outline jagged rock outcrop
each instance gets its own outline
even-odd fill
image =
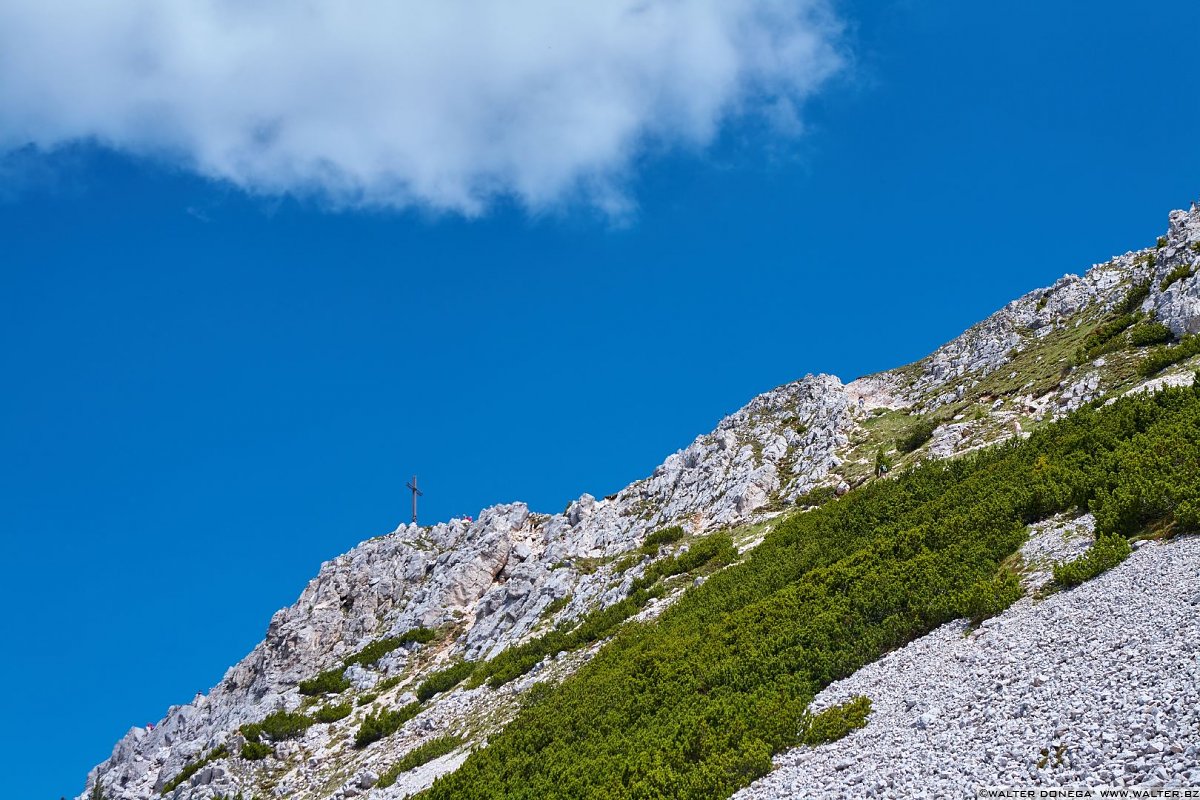
[[[372,641],[416,627],[457,626],[462,631],[450,651],[481,659],[517,642],[542,622],[551,602],[571,596],[566,616],[611,604],[625,596],[609,570],[589,570],[593,562],[634,550],[650,531],[675,522],[699,530],[743,521],[770,501],[799,495],[826,477],[837,461],[834,451],[845,442],[849,402],[840,381],[830,376],[811,376],[760,396],[681,452],[671,456],[649,477],[602,501],[585,494],[559,515],[535,515],[521,502],[484,509],[476,521],[454,520],[427,528],[406,524],[324,564],[293,606],[274,614],[264,640],[208,694],[171,709],[155,730],[132,729],[88,781],[100,778],[108,797],[119,800],[149,797],[198,756],[231,741],[239,725],[260,720],[277,709],[296,709],[302,701],[296,686]],[[238,789],[225,770],[213,768],[171,797],[205,797]],[[400,650],[380,663],[381,672],[401,673],[408,651]],[[360,672],[349,675],[363,689],[376,678]]]

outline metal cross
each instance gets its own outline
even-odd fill
[[[424,494],[418,488],[416,475],[414,475],[410,483],[406,484],[407,488],[411,490],[413,495],[412,500],[412,521],[414,525],[417,524],[418,519],[417,510],[418,496],[422,496]]]

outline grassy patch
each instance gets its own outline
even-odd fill
[[[542,610],[541,617],[545,620],[568,606],[572,599],[572,595],[567,595],[553,600]]]
[[[631,593],[651,587],[660,579],[693,571],[702,566],[712,564],[720,566],[736,561],[738,553],[729,534],[719,533],[696,539],[687,550],[674,556],[658,560],[649,565],[642,577],[632,582]]]
[[[397,675],[385,679],[376,684],[373,688],[373,691],[377,693],[383,693],[399,685],[403,680],[403,676]]]
[[[639,551],[625,555],[614,564],[614,571],[619,574],[627,571],[641,562],[645,555]]]

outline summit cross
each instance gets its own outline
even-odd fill
[[[418,488],[416,475],[413,475],[411,482],[405,485],[412,491],[412,521],[414,525],[417,524],[418,518],[418,502],[417,497],[424,495]]]

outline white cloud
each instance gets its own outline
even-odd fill
[[[337,206],[426,207],[475,215],[499,198],[511,198],[533,211],[581,200],[618,214],[626,201],[623,185],[637,158],[669,147],[703,148],[729,119],[757,114],[788,137],[802,129],[798,106],[842,66],[839,22],[823,0],[234,0],[0,0],[0,152],[31,146],[47,150],[82,140],[168,161],[255,193],[313,196]]]

